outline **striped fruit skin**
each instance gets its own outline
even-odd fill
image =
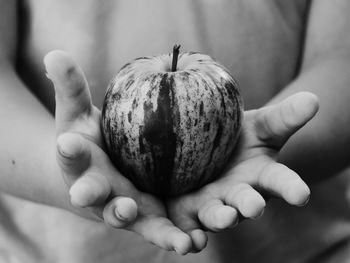
[[[179,195],[196,189],[214,179],[220,174],[232,153],[239,135],[243,114],[243,102],[236,83],[232,77],[225,68],[206,55],[198,53],[180,53],[178,63],[178,71],[170,72],[172,55],[168,54],[155,57],[141,57],[125,65],[111,82],[107,90],[102,111],[102,131],[111,159],[120,172],[134,183],[141,190],[163,196]]]

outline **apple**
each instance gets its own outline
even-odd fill
[[[110,158],[121,173],[128,178],[141,190],[162,196],[177,195],[195,190],[219,176],[233,152],[240,132],[243,114],[243,102],[236,82],[224,67],[207,55],[195,52],[179,53],[180,46],[175,45],[173,53],[156,56],[138,58],[122,67],[119,72],[113,79],[107,89],[103,106],[101,126]]]

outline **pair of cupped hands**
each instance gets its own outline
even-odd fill
[[[48,77],[53,82],[56,96],[57,163],[61,173],[69,189],[71,203],[75,206],[89,211],[90,215],[114,228],[124,229],[138,233],[146,240],[166,250],[173,250],[180,254],[199,252],[207,245],[207,231],[217,232],[236,226],[242,218],[258,218],[263,212],[266,205],[265,196],[279,197],[292,205],[301,206],[307,202],[310,194],[309,188],[295,172],[277,161],[279,152],[289,138],[315,115],[318,109],[318,98],[311,93],[301,92],[289,97],[278,104],[244,112],[244,119],[238,144],[233,158],[220,178],[196,191],[180,196],[162,200],[150,194],[139,191],[128,179],[118,172],[107,155],[100,128],[101,111],[92,104],[88,84],[81,68],[68,54],[62,51],[52,51],[45,56],[44,61]]]

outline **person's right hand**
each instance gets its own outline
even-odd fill
[[[131,182],[120,174],[113,165],[106,153],[100,128],[101,111],[92,105],[90,93],[86,79],[81,68],[68,54],[62,51],[52,51],[45,56],[44,60],[48,78],[54,83],[56,103],[56,111],[55,115],[57,138],[57,161],[63,177],[70,190],[71,201],[74,206],[89,209],[96,216],[112,227],[126,229],[137,233],[152,243],[166,250],[173,250],[180,254],[185,254],[192,251],[198,251],[204,248],[206,244],[206,238],[203,232],[199,231],[187,234],[176,227],[167,217],[166,211],[162,202],[153,196],[139,191],[133,186]]]

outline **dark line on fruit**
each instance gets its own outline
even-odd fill
[[[236,93],[235,99],[236,103],[235,104],[235,108],[234,112],[236,112],[235,125],[235,131],[239,131],[238,130],[240,127],[242,119],[242,113],[240,108],[241,106],[241,102],[240,102],[238,97]]]
[[[176,143],[177,137],[173,130],[173,121],[172,110],[174,102],[172,86],[174,80],[166,72],[163,76],[159,84],[159,90],[157,102],[157,110],[153,112],[153,107],[150,107],[150,102],[144,102],[144,125],[141,136],[148,145],[152,157],[153,169],[153,174],[148,175],[154,178],[155,188],[155,192],[162,195],[167,194],[171,191],[171,177],[173,173],[174,161],[176,153]]]
[[[203,131],[206,132],[208,132],[210,129],[210,122],[206,122],[203,127]]]
[[[120,72],[125,69],[131,65],[131,63],[126,63],[125,65],[120,68],[119,72]]]
[[[216,134],[214,139],[212,148],[210,152],[210,156],[205,166],[206,167],[208,167],[212,161],[215,150],[219,147],[220,143],[222,137],[223,127],[219,119],[217,122],[218,126]],[[204,170],[204,174],[203,174],[199,177],[199,181],[198,185],[202,185],[203,183],[208,181],[208,178],[204,175],[206,174],[206,170]],[[214,170],[215,174],[217,171]],[[210,176],[212,176],[211,174]]]
[[[202,117],[204,113],[204,105],[203,101],[201,101],[200,106],[199,115]]]
[[[152,58],[150,57],[139,57],[137,58],[133,61],[144,60],[148,60]]]

